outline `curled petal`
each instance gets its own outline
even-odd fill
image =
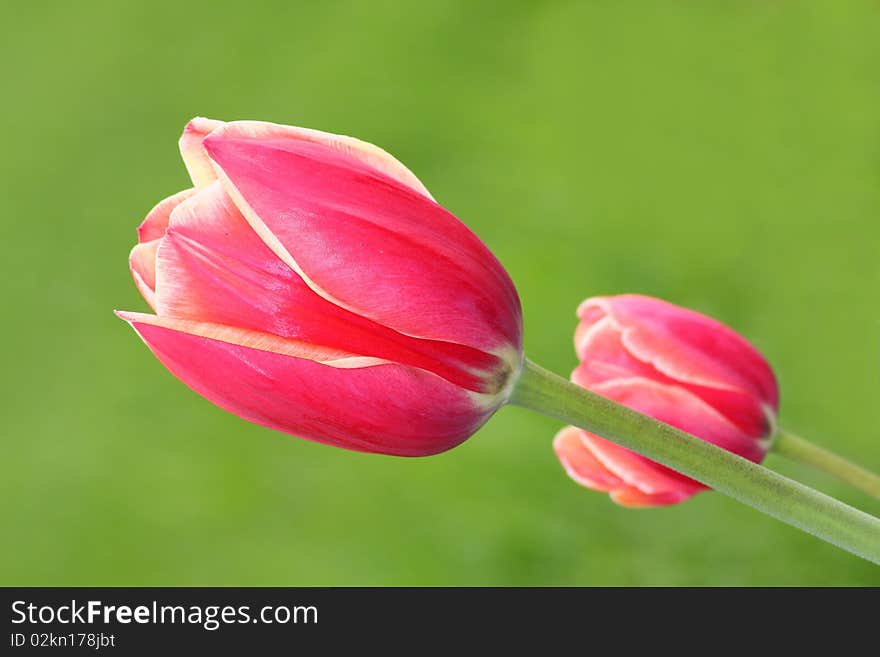
[[[636,295],[622,295],[588,300],[579,308],[579,315],[592,312],[594,307],[601,307],[623,331],[623,342],[635,358],[652,364],[670,378],[693,385],[720,390],[740,390],[758,398],[774,410],[778,410],[778,387],[772,371],[760,353],[747,341],[727,326],[702,314],[657,299]]]
[[[129,257],[129,266],[137,288],[147,303],[155,310],[157,305],[155,290],[156,284],[156,257],[158,246],[168,227],[171,214],[176,207],[194,194],[195,189],[187,189],[171,196],[158,203],[148,214],[138,228],[138,236],[139,242],[132,250]]]
[[[225,129],[211,134],[204,143],[232,199],[260,238],[319,295],[338,306],[404,334],[420,338],[453,342],[489,353],[521,346],[521,314],[516,290],[503,268],[478,238],[446,210],[409,186],[339,149],[323,143],[289,138],[251,139]]]
[[[185,384],[220,407],[251,422],[320,442],[355,450],[406,456],[430,455],[452,448],[473,433],[494,410],[481,407],[470,393],[426,371],[397,364],[340,359],[320,362],[313,357],[327,358],[331,354],[315,346],[280,344],[275,336],[262,336],[230,327],[205,326],[199,323],[131,313],[121,313],[166,367]],[[288,347],[291,353],[279,353]]]
[[[317,130],[257,121],[233,121],[222,125],[216,136],[219,139],[243,139],[264,141],[301,142],[319,144],[337,153],[347,160],[361,163],[371,169],[377,171],[433,201],[432,197],[427,189],[408,168],[384,150],[370,143],[351,137],[324,132]]]
[[[659,506],[681,502],[702,490],[702,486],[671,471],[657,471],[651,462],[631,458],[633,454],[615,445],[574,427],[569,426],[561,430],[554,440],[554,448],[561,463],[571,478],[582,486],[603,492],[609,492],[613,500],[619,504],[632,507]],[[606,463],[612,464],[613,471]],[[619,454],[614,450],[623,450]]]
[[[155,310],[157,304],[155,292],[156,253],[161,239],[157,239],[137,244],[132,250],[129,257],[130,270],[137,288],[147,303]]]
[[[593,454],[582,440],[582,431],[576,427],[568,426],[559,431],[554,438],[553,447],[562,465],[571,478],[583,486],[599,491],[606,492],[614,490],[624,486],[622,480],[607,469]]]
[[[577,313],[580,320],[575,332],[574,341],[576,353],[580,356],[584,347],[585,339],[595,326],[607,318],[607,314],[602,304],[595,303],[598,298],[591,298],[582,303],[578,308]]]
[[[635,489],[646,495],[664,495],[674,491],[685,490],[693,494],[704,488],[701,484],[618,445],[587,432],[582,432],[582,441],[592,454],[607,470],[619,478],[623,484],[617,489],[628,488]]]
[[[163,237],[169,223],[169,219],[172,212],[178,205],[195,193],[196,189],[186,189],[163,200],[152,209],[138,228],[138,238],[141,243],[152,241]]]
[[[664,380],[670,383],[676,383],[658,371],[653,365],[635,358],[625,347],[622,340],[623,333],[610,316],[603,316],[592,324],[584,323],[580,324],[576,333],[576,350],[581,361],[578,371],[577,383],[590,389],[595,385],[612,379],[639,377]]]
[[[186,167],[194,186],[199,187],[205,186],[218,179],[210,159],[204,149],[203,144],[204,139],[213,131],[223,126],[224,122],[214,120],[201,117],[196,117],[187,124],[179,141],[179,148]]]

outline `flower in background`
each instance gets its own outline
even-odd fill
[[[579,324],[575,334],[575,346],[580,362],[570,380],[592,391],[694,435],[755,462],[760,462],[767,452],[774,429],[778,403],[778,386],[770,366],[756,349],[732,329],[704,315],[654,298],[635,295],[589,298],[578,309]],[[581,429],[566,427],[557,434],[553,446],[565,470],[580,485],[609,493],[614,501],[624,506],[658,506],[682,502],[707,487],[653,461]]]
[[[453,447],[474,433],[507,399],[522,362],[522,319],[518,295],[504,268],[481,241],[453,215],[435,202],[425,187],[405,166],[376,146],[355,139],[311,130],[253,121],[222,122],[198,118],[187,124],[179,145],[194,186],[157,204],[138,229],[139,242],[129,256],[134,282],[155,313],[120,312],[159,359],[179,379],[215,404],[249,421],[317,441],[356,450],[410,456],[433,454]]]

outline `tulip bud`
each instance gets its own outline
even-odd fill
[[[355,139],[305,129],[252,121],[221,122],[198,118],[187,124],[179,146],[194,186],[157,204],[138,229],[139,241],[130,254],[130,266],[136,285],[155,314],[120,312],[159,359],[179,379],[213,403],[249,421],[309,439],[354,450],[410,456],[428,455],[450,449],[474,433],[507,399],[522,362],[522,320],[519,299],[510,278],[493,254],[463,223],[435,202],[424,186],[405,166],[377,147]]]
[[[577,310],[580,321],[575,334],[575,346],[580,362],[570,380],[592,391],[687,432],[757,463],[764,458],[774,431],[779,392],[773,372],[759,352],[733,330],[702,314],[655,299],[634,294],[586,299]],[[658,506],[681,502],[707,487],[668,468],[595,435],[570,426],[558,432],[553,446],[565,470],[575,481],[588,488],[610,493],[613,500],[624,506]]]

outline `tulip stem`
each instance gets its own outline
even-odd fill
[[[771,450],[780,455],[795,461],[806,464],[830,474],[860,490],[880,500],[880,476],[863,468],[840,456],[785,430],[780,430],[774,438]]]
[[[861,557],[880,565],[880,520],[766,468],[583,388],[527,360],[510,399],[511,404],[531,409],[594,433],[661,463],[739,501]]]

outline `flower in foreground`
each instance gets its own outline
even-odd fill
[[[592,391],[694,435],[759,464],[768,450],[778,408],[778,387],[772,370],[760,353],[735,331],[702,314],[653,298],[635,295],[589,298],[577,309],[580,322],[575,334],[575,346],[580,362],[570,380]],[[557,433],[554,448],[567,473],[582,486],[609,493],[617,503],[627,506],[659,506],[684,501],[707,487],[664,466],[588,432],[569,426]]]
[[[428,191],[407,168],[383,150],[359,140],[306,129],[249,121],[222,122],[198,118],[187,124],[179,146],[194,186],[158,203],[138,229],[139,242],[129,256],[135,284],[155,313],[120,312],[169,371],[198,393],[246,420],[313,440],[356,450],[409,456],[428,455],[451,448],[472,435],[507,399],[522,362],[522,317],[517,293],[508,275],[486,246],[459,220],[433,200]]]

